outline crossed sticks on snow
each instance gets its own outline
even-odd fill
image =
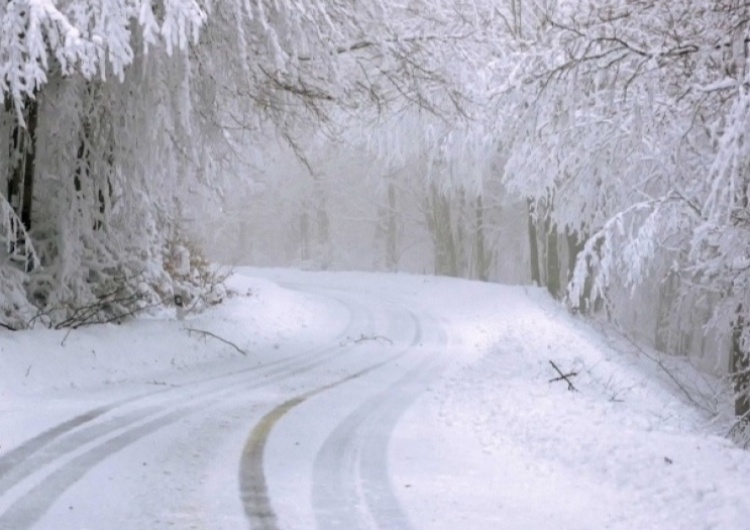
[[[549,380],[550,383],[564,380],[567,382],[569,391],[577,391],[577,389],[569,379],[579,374],[576,372],[563,373],[553,361],[549,359],[549,362],[551,365],[560,376]]]

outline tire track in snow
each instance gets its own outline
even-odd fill
[[[27,469],[31,468],[30,461],[35,455],[63,436],[81,427],[87,428],[89,424],[111,412],[116,412],[128,405],[141,402],[163,395],[170,399],[170,395],[179,396],[171,399],[182,399],[186,391],[198,389],[208,395],[212,389],[201,390],[202,386],[207,386],[219,382],[219,389],[225,389],[227,380],[278,367],[286,367],[291,368],[307,359],[322,355],[334,349],[357,325],[357,315],[371,326],[371,320],[369,316],[362,317],[360,308],[356,308],[361,315],[356,314],[351,304],[346,304],[337,299],[349,312],[349,320],[345,329],[334,338],[329,345],[303,354],[223,374],[214,375],[186,383],[175,387],[162,389],[141,394],[89,410],[50,428],[14,448],[0,458],[0,496],[16,483],[7,479],[12,472],[18,474],[20,465]],[[79,445],[98,438],[100,427],[95,427],[88,436],[80,435],[78,439]],[[126,426],[131,422],[125,421],[111,426],[110,430]],[[53,456],[49,452],[45,452],[48,462]],[[277,371],[269,371],[269,375],[274,375]]]
[[[233,373],[229,376],[220,378],[221,387],[198,388],[198,392],[190,393],[184,391],[196,389],[192,384],[187,387],[180,387],[181,392],[173,392],[166,400],[154,405],[146,403],[140,404],[138,408],[110,418],[103,418],[106,414],[138,400],[133,399],[111,406],[95,409],[65,422],[41,434],[8,453],[0,462],[0,495],[3,495],[29,475],[75,451],[82,446],[104,438],[111,434],[156,415],[172,405],[169,401],[181,404],[192,401],[210,398],[215,395],[242,388],[248,383],[247,376],[260,372],[252,381],[260,387],[298,374],[322,364],[332,356],[334,349],[325,351],[330,354],[307,361],[299,358],[287,359]],[[244,377],[238,381],[231,382],[226,381],[239,376]],[[149,394],[146,398],[151,398],[155,394]],[[142,396],[139,400],[146,401]],[[99,422],[93,421],[102,418]]]
[[[286,401],[272,410],[264,416],[252,431],[244,448],[240,465],[240,493],[246,516],[251,524],[251,528],[261,530],[277,530],[276,518],[269,499],[263,464],[263,454],[268,438],[276,423],[293,408],[316,395],[352,380],[359,378],[395,360],[401,354],[397,354],[383,361],[342,379]]]
[[[61,423],[39,434],[13,449],[0,458],[0,477],[5,477],[14,466],[23,461],[55,440],[66,433],[80,426],[91,422],[123,404],[122,401],[111,405],[94,408]],[[0,481],[0,496],[3,492],[3,485]]]
[[[344,303],[350,313],[350,319],[345,329],[327,346],[293,357],[209,378],[174,388],[161,390],[94,409],[57,425],[14,449],[0,459],[0,499],[20,483],[33,475],[48,472],[46,476],[15,500],[0,516],[0,530],[21,530],[32,527],[50,508],[61,495],[101,461],[139,440],[221,400],[223,396],[242,388],[249,391],[278,382],[316,367],[339,355],[346,349],[340,340],[362,324],[371,325],[372,316],[348,301]],[[165,407],[163,401],[154,406],[147,406],[100,423],[95,421],[127,404],[148,399],[158,394],[172,394],[166,399],[172,399],[178,403]],[[256,376],[249,380],[245,379],[226,384],[233,379],[244,378],[249,374]],[[74,455],[84,445],[94,445],[78,455]],[[207,383],[219,385],[201,388]],[[190,394],[184,391],[195,390],[199,390]]]
[[[163,394],[178,394],[187,389],[199,388],[203,385],[226,381],[236,377],[288,364],[292,365],[305,358],[314,356],[319,353],[317,349],[304,354],[289,358],[281,359],[224,374],[213,375],[173,387],[148,392],[91,409],[58,424],[29,439],[0,457],[0,495],[6,492],[13,484],[9,484],[7,479],[8,473],[20,464],[27,462],[30,457],[63,436],[74,430],[84,426],[111,412],[116,412],[128,405],[144,401]],[[345,330],[340,333],[325,350],[336,347],[332,344],[339,343],[353,329],[354,317],[349,306],[350,318]]]
[[[241,500],[250,526],[253,530],[278,530],[277,518],[270,501],[264,467],[264,451],[273,428],[289,411],[312,397],[356,379],[360,378],[402,357],[421,341],[422,335],[421,324],[414,314],[409,312],[415,328],[413,340],[408,347],[381,361],[339,380],[291,398],[270,411],[259,421],[251,432],[245,445],[240,463],[239,479]]]
[[[184,392],[170,397],[171,403],[161,402],[156,405],[143,404],[138,408],[98,422],[88,424],[69,434],[53,440],[32,454],[24,455],[23,460],[16,461],[14,465],[8,467],[0,477],[0,495],[4,494],[27,477],[79,450],[83,446],[98,442],[122,430],[137,429],[137,424],[159,415],[166,410],[193,402],[207,401],[213,402],[218,398],[240,389],[249,390],[263,387],[299,374],[324,363],[336,354],[332,349],[331,354],[305,362],[285,365],[259,374],[249,373],[255,377],[224,384],[218,388],[203,389],[191,395]]]
[[[318,528],[355,530],[374,526],[387,530],[408,530],[413,527],[395,495],[389,474],[387,453],[391,435],[400,417],[414,400],[423,392],[440,371],[440,362],[433,355],[429,355],[394,383],[362,404],[348,415],[328,437],[319,451],[313,468],[313,504]],[[439,344],[446,344],[445,334],[441,328],[439,335]]]
[[[235,385],[226,388],[207,399],[205,395],[193,400],[198,402],[144,417],[136,412],[129,416],[130,425],[123,429],[102,429],[92,447],[66,461],[11,504],[0,516],[0,530],[19,530],[31,528],[52,506],[65,491],[106,458],[113,455],[148,435],[168,427],[193,413],[206,410],[226,397],[239,390],[250,391],[281,381],[323,363],[326,358],[300,367],[293,371],[280,372],[273,377],[256,378],[241,385]],[[62,453],[72,456],[80,446],[77,439],[65,439]]]

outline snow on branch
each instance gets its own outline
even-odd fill
[[[700,92],[707,93],[722,91],[732,89],[736,89],[738,85],[738,80],[730,77],[727,77],[708,84],[702,85],[694,85],[694,89]]]
[[[199,31],[206,21],[207,17],[206,13],[195,0],[183,0],[178,2],[166,2],[164,18],[161,28],[161,34],[165,41],[166,49],[168,55],[172,55],[175,45],[179,50],[184,50],[190,42],[198,42]]]
[[[608,219],[599,230],[588,239],[576,262],[566,297],[568,304],[575,309],[586,310],[580,306],[598,299],[608,304],[607,293],[612,275],[618,270],[623,270],[625,285],[634,286],[640,284],[648,270],[647,266],[656,254],[660,243],[659,236],[676,224],[665,219],[671,214],[681,217],[683,208],[690,214],[694,214],[691,206],[684,201],[680,195],[671,192],[662,197],[650,199],[633,204]]]
[[[161,41],[170,56],[176,49],[185,50],[190,42],[196,42],[208,15],[197,0],[172,0],[163,4],[163,12],[158,16],[154,14],[151,0],[76,0],[60,6],[49,0],[10,0],[0,5],[0,96],[10,95],[18,108],[22,108],[24,97],[32,97],[47,82],[51,55],[64,75],[77,71],[89,79],[98,74],[104,79],[108,65],[121,81],[125,70],[136,57],[133,49],[139,38],[145,51]],[[142,31],[140,38],[134,31],[134,23],[138,24]]]

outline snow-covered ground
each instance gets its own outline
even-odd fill
[[[491,529],[741,529],[750,522],[750,455],[720,436],[719,422],[694,405],[650,356],[603,334],[562,310],[539,290],[421,276],[241,269],[229,281],[235,295],[206,313],[178,321],[168,312],[129,323],[60,331],[0,332],[0,530],[43,529],[274,528]],[[669,371],[709,392],[714,384],[670,360]],[[575,372],[573,392],[557,377],[550,360],[565,372]]]

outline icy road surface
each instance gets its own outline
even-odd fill
[[[37,331],[0,334],[0,530],[299,529],[636,529],[745,529],[750,519],[750,456],[709,431],[711,416],[682,400],[681,391],[650,360],[633,352],[617,352],[609,341],[558,308],[540,292],[456,280],[403,276],[244,270],[230,281],[238,295],[215,309],[182,322],[161,318],[67,332]],[[577,392],[567,391],[565,383],[554,383],[549,361],[576,373]],[[677,363],[672,369],[708,392],[719,388]]]

